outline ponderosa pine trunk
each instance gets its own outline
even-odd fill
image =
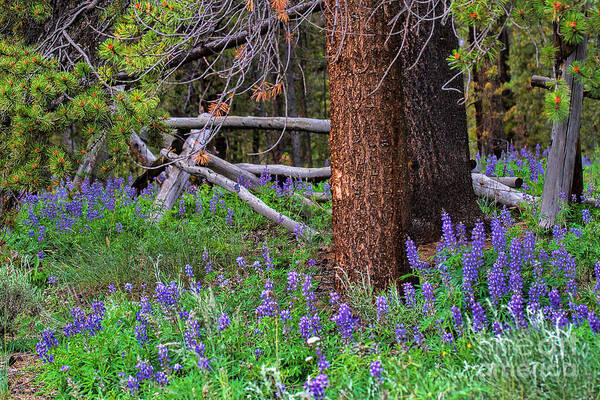
[[[401,35],[388,36],[390,28],[388,22],[401,11],[400,1],[381,6],[380,0],[346,0],[342,2],[328,0],[327,23],[328,28],[327,51],[331,106],[331,126],[330,141],[332,174],[331,185],[333,208],[332,226],[335,251],[336,273],[338,285],[345,278],[357,283],[368,275],[374,287],[381,288],[391,283],[407,270],[403,248],[410,192],[407,182],[408,176],[407,159],[408,133],[403,112],[402,70],[398,64],[394,65],[383,79],[387,68],[393,61],[401,45]]]
[[[466,113],[465,105],[460,103],[463,82],[461,78],[454,80],[450,86],[459,90],[442,90],[443,86],[455,76],[444,59],[459,45],[450,21],[442,25],[438,20],[433,28],[430,23],[421,23],[418,28],[411,29],[407,37],[407,44],[399,60],[403,75],[403,96],[405,100],[403,106],[409,133],[407,144],[410,170],[409,188],[410,194],[408,223],[406,232],[416,243],[424,243],[438,240],[441,232],[441,215],[444,210],[455,222],[461,222],[470,227],[482,216],[472,186]],[[428,10],[419,10],[420,15],[428,15]],[[436,9],[435,15],[440,15],[444,10]],[[416,64],[417,58],[424,46],[426,46]]]

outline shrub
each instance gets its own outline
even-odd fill
[[[39,311],[40,299],[40,295],[36,288],[29,283],[26,276],[23,272],[17,271],[12,265],[4,265],[0,267],[0,336],[10,332],[17,317],[26,311],[35,312]]]

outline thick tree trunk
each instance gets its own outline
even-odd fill
[[[459,46],[450,22],[443,25],[437,22],[428,44],[420,59],[413,68],[409,69],[414,63],[427,41],[432,28],[431,24],[422,23],[418,29],[411,29],[407,38],[407,47],[399,59],[403,70],[403,96],[406,101],[403,106],[409,132],[407,147],[410,169],[408,189],[410,197],[406,233],[418,243],[423,243],[437,240],[441,233],[441,215],[444,210],[456,222],[462,222],[469,226],[482,216],[473,191],[470,172],[471,168],[469,155],[466,113],[465,106],[458,103],[462,95],[456,91],[442,90],[443,86],[456,74],[450,70],[444,58]],[[458,79],[452,84],[462,92],[462,79]],[[420,10],[420,15],[425,15],[426,10]],[[436,10],[436,15],[441,15],[441,11]]]
[[[548,157],[546,175],[540,212],[541,216],[540,227],[547,229],[552,227],[559,212],[561,197],[565,196],[566,201],[570,201],[573,187],[579,138],[580,120],[581,116],[584,90],[583,85],[574,79],[572,75],[565,73],[574,61],[584,61],[586,57],[587,43],[587,38],[573,50],[565,62],[562,69],[564,78],[571,91],[570,113],[567,119],[561,122],[554,122],[552,130],[552,143]]]
[[[408,133],[402,110],[402,70],[396,63],[384,77],[387,68],[393,61],[400,48],[401,35],[394,35],[387,39],[390,28],[388,22],[401,11],[400,1],[379,7],[379,0],[346,0],[342,6],[338,1],[328,0],[327,12],[328,36],[327,49],[331,105],[331,131],[330,135],[333,215],[332,222],[337,280],[339,287],[344,277],[356,283],[369,276],[374,287],[381,288],[391,283],[408,270],[403,251],[408,202],[410,194],[406,184],[408,176],[406,154]]]

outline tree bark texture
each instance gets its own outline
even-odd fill
[[[568,202],[571,198],[574,173],[576,165],[577,151],[584,90],[583,85],[574,79],[572,75],[565,73],[574,61],[584,61],[586,57],[587,39],[583,40],[567,58],[562,69],[564,78],[571,92],[570,112],[568,118],[561,122],[554,122],[552,130],[552,142],[547,162],[547,168],[540,212],[541,216],[540,227],[547,229],[553,226],[559,211],[561,196]]]
[[[333,212],[332,222],[337,281],[340,288],[344,277],[355,283],[368,276],[375,287],[381,288],[391,283],[408,270],[404,254],[404,236],[409,196],[406,150],[408,145],[406,125],[402,107],[402,70],[397,63],[387,72],[401,46],[401,35],[388,36],[390,28],[388,22],[401,11],[400,1],[382,5],[378,0],[348,0],[341,2],[329,0],[326,8],[328,32],[327,49],[331,106],[331,128],[330,139],[332,176],[331,181]]]
[[[409,30],[406,46],[399,60],[402,70],[403,84],[404,112],[406,116],[408,132],[407,148],[410,168],[408,188],[410,192],[408,205],[409,209],[406,232],[418,244],[437,240],[441,233],[441,215],[444,210],[456,222],[462,222],[467,226],[472,226],[476,220],[482,216],[472,188],[467,125],[465,106],[458,103],[462,96],[460,92],[441,89],[456,74],[451,71],[445,59],[458,45],[450,21],[443,25],[436,21],[434,28],[430,23],[421,23],[418,28]],[[462,92],[462,79],[458,78],[451,84]],[[425,50],[416,64],[417,57],[426,44]],[[419,10],[420,15],[425,15],[426,10]],[[435,15],[441,15],[441,11],[436,9]],[[433,34],[426,45],[432,29]]]

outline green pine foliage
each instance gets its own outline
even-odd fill
[[[0,188],[14,190],[35,189],[57,183],[73,173],[82,156],[101,140],[106,139],[113,164],[127,155],[127,143],[129,132],[141,130],[144,125],[158,130],[158,99],[138,90],[112,95],[99,83],[90,66],[81,62],[70,71],[62,71],[57,61],[51,58],[44,58],[33,49],[17,43],[2,41],[0,47],[0,116],[2,123],[0,130],[0,150],[4,156],[0,160]],[[72,137],[78,139],[83,145],[79,154],[74,154],[67,148],[62,147],[56,137],[67,129],[71,129]]]
[[[463,29],[466,38],[466,27],[470,33],[470,40],[477,38],[478,45],[455,50],[447,59],[452,68],[456,68],[464,71],[477,66],[489,59],[494,59],[502,48],[502,44],[494,39],[504,25],[515,31],[524,31],[536,48],[536,57],[546,73],[554,79],[551,92],[545,94],[544,105],[545,113],[549,121],[562,121],[568,116],[570,95],[568,87],[564,83],[565,76],[560,76],[555,67],[560,66],[574,47],[591,37],[596,37],[600,30],[600,9],[597,1],[567,0],[563,1],[547,0],[492,0],[472,1],[461,0],[453,2],[453,12],[455,19]],[[574,75],[590,93],[596,94],[600,85],[600,60],[597,56],[598,50],[596,41],[588,41],[588,56],[585,63],[573,65],[566,73]]]

